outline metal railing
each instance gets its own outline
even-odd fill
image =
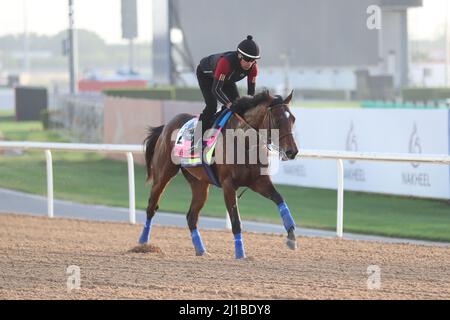
[[[133,153],[143,153],[143,145],[122,145],[100,144],[88,144],[66,143],[52,143],[30,142],[23,141],[21,142],[0,141],[0,149],[40,150],[45,151],[46,159],[47,181],[47,192],[48,214],[50,218],[54,216],[54,201],[53,178],[53,164],[51,150],[64,151],[92,152],[111,153],[122,153],[126,154],[128,167],[129,201],[129,222],[134,225],[136,221],[135,198],[135,187],[134,164]]]
[[[135,185],[133,153],[143,153],[143,145],[121,145],[99,144],[52,143],[0,141],[0,149],[44,150],[46,155],[47,171],[48,213],[48,217],[53,217],[53,171],[51,150],[66,151],[92,152],[113,153],[125,153],[127,157],[128,169],[129,195],[129,220],[133,225],[136,221],[135,200]],[[337,217],[336,232],[338,237],[343,237],[344,199],[344,167],[343,160],[361,160],[368,161],[401,162],[428,163],[450,165],[450,155],[384,153],[362,152],[330,151],[318,150],[303,150],[297,155],[297,159],[309,158],[312,159],[321,159],[336,160],[338,169],[337,197]],[[232,228],[227,215],[227,219],[226,228]]]

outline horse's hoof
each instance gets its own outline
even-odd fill
[[[200,252],[196,251],[196,256],[210,256],[210,254],[206,251]]]
[[[297,248],[297,244],[295,234],[295,228],[293,227],[292,226],[288,232],[287,239],[286,243],[289,249],[294,250],[298,249]]]
[[[297,244],[296,240],[293,240],[287,239],[286,243],[289,249],[294,250],[298,249],[297,248]]]
[[[145,245],[149,242],[148,239],[149,238],[143,237],[141,236],[138,241],[138,245]]]

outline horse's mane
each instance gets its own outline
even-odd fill
[[[246,96],[239,98],[236,102],[233,107],[233,110],[241,116],[242,116],[248,111],[254,108],[260,104],[264,102],[268,101],[272,98],[271,97],[267,89],[257,94],[252,97],[250,96]]]

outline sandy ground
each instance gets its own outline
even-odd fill
[[[196,258],[187,228],[152,227],[152,243],[162,250],[158,253],[133,253],[128,251],[135,246],[142,227],[119,223],[108,223],[2,214],[0,218],[0,299],[274,299],[450,299],[450,248],[331,239],[309,238],[299,238],[299,249],[291,252],[284,243],[284,236],[264,234],[243,233],[248,259],[238,261],[234,259],[234,246],[231,232],[203,230],[202,236],[210,256]],[[68,291],[67,284],[69,274],[65,274],[69,265],[80,266],[81,288]],[[367,270],[370,265],[379,265],[381,288],[369,290]]]

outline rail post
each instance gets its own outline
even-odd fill
[[[337,162],[338,176],[337,205],[337,225],[336,229],[337,237],[342,238],[343,236],[343,217],[344,195],[344,168],[342,159],[338,159]]]
[[[129,194],[129,221],[131,224],[135,224],[136,222],[135,198],[135,182],[134,167],[134,163],[133,156],[131,152],[126,152],[128,167],[128,172]]]
[[[50,150],[45,150],[46,159],[47,179],[47,196],[48,216],[49,218],[53,218],[54,214],[54,200],[53,179],[53,172],[52,159],[52,155]]]

